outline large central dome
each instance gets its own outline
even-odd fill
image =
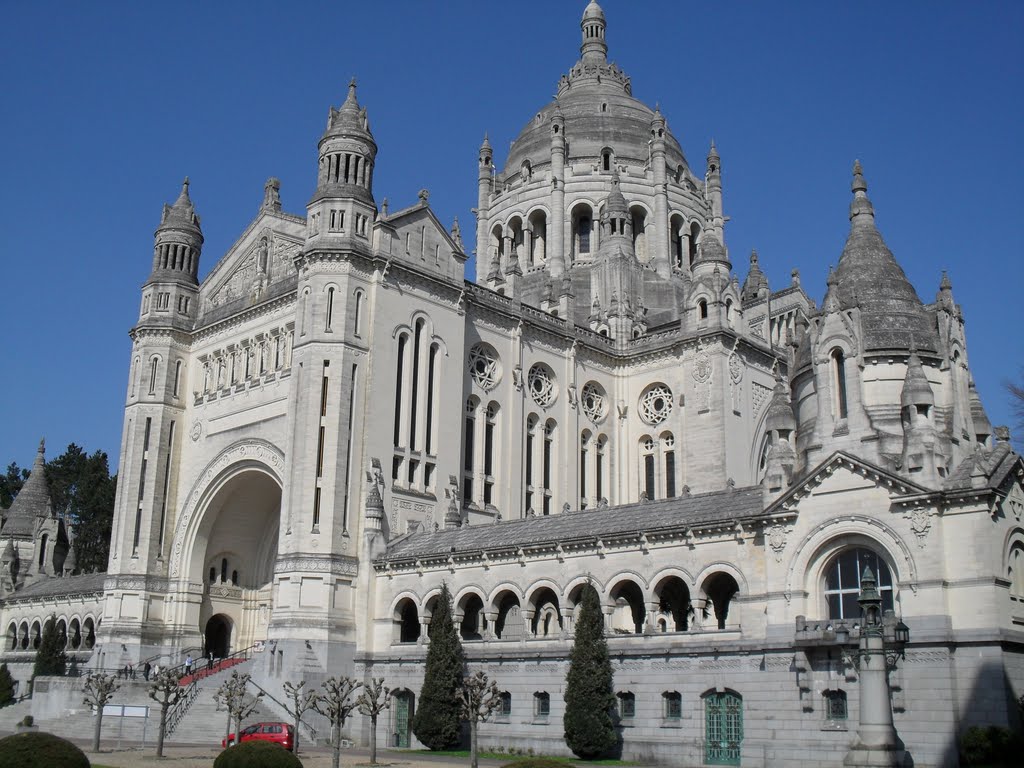
[[[584,14],[581,24],[583,36],[580,59],[560,81],[556,98],[537,113],[522,130],[512,145],[505,168],[506,174],[518,173],[526,160],[533,166],[547,162],[550,152],[549,118],[558,109],[565,121],[569,158],[600,158],[603,150],[612,149],[615,157],[643,164],[648,161],[651,124],[656,112],[632,96],[630,79],[615,63],[608,63],[604,15],[596,2],[591,2]],[[672,169],[689,168],[679,142],[667,131],[666,142],[666,163]]]

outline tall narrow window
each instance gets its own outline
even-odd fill
[[[421,348],[424,322],[420,320],[416,322],[412,353],[413,360],[411,382],[411,396],[409,400],[409,448],[413,450],[417,449],[417,418],[419,395],[419,381]]]
[[[690,230],[689,247],[688,251],[689,265],[692,267],[696,258],[700,236],[700,226],[696,223],[692,223]]]
[[[157,382],[158,360],[157,356],[151,359],[150,371],[149,394],[155,394]]]
[[[848,415],[847,400],[847,388],[846,381],[845,360],[844,355],[841,349],[837,348],[832,351],[833,371],[833,376],[835,391],[835,410],[837,419],[846,419]]]
[[[647,499],[652,500],[656,499],[655,484],[655,463],[653,454],[644,455],[644,466],[645,492]]]
[[[581,437],[579,466],[580,488],[580,502],[579,500],[580,509],[585,509],[587,506],[587,475],[589,448],[590,432],[584,432]]]
[[[164,544],[166,515],[169,494],[171,463],[175,424],[175,422],[171,421],[169,427],[167,446],[163,476],[163,489],[161,495],[161,507],[159,529],[159,557],[162,557]]]
[[[498,407],[494,402],[487,406],[484,436],[484,465],[483,469],[484,479],[484,504],[491,504],[494,484],[494,463],[495,437]]]
[[[404,378],[403,380],[405,355],[408,338],[407,334],[401,334],[398,339],[397,362],[397,368],[395,381],[396,393],[395,397],[394,446],[399,447],[401,443],[401,419],[403,399]]]
[[[526,447],[525,450],[525,482],[526,488],[525,507],[528,512],[533,510],[534,454],[536,443],[536,429],[538,421],[537,416],[530,416],[527,421]]]
[[[173,396],[178,398],[179,394],[182,363],[180,360],[175,363],[175,370],[173,388]]]
[[[357,291],[356,290],[354,300],[353,335],[357,337],[361,336],[362,313],[363,295],[364,295],[362,291]]]
[[[598,438],[596,448],[595,496],[598,503],[607,496],[604,487],[604,479],[606,474],[607,446],[607,438],[603,435]]]
[[[427,380],[426,423],[425,435],[426,445],[425,444],[426,453],[431,454],[435,453],[435,439],[434,430],[436,425],[434,412],[437,403],[436,392],[438,373],[436,360],[439,349],[434,343],[430,348],[428,361]]]
[[[661,445],[663,450],[664,472],[664,498],[672,498],[676,496],[675,467],[674,436],[670,433],[665,433],[661,435]]]
[[[314,532],[318,532],[321,507],[321,486],[323,474],[325,444],[326,434],[326,421],[329,386],[329,360],[324,360],[322,377],[320,411],[320,420],[318,434],[314,488],[314,499],[312,521],[312,528]]]
[[[152,418],[147,417],[145,425],[144,434],[142,457],[140,465],[140,474],[137,506],[133,540],[133,557],[137,557],[138,548],[140,539],[142,510],[145,491],[146,474],[148,459],[148,452],[150,440],[152,424]]]
[[[543,515],[550,515],[552,506],[553,480],[554,442],[555,423],[552,419],[545,424],[543,450],[543,484],[544,488],[543,509]]]
[[[476,412],[476,401],[471,397],[466,404],[464,444],[464,458],[463,501],[470,504],[473,500],[473,478],[475,447]]]
[[[353,364],[351,370],[351,385],[349,391],[347,426],[347,445],[345,467],[345,477],[346,489],[343,499],[343,513],[342,524],[343,532],[347,532],[349,490],[352,488],[351,479],[351,467],[353,443],[354,402],[357,389],[357,382],[358,364]]]
[[[38,561],[38,566],[41,571],[43,571],[46,563],[46,552],[48,540],[48,534],[43,534],[40,541],[40,549]]]
[[[591,234],[592,224],[590,216],[582,216],[579,221],[579,252],[582,254],[589,254],[591,250]]]
[[[334,296],[335,290],[332,286],[327,289],[327,296],[326,315],[325,332],[332,332]]]

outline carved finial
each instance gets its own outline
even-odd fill
[[[45,438],[41,438],[38,449],[38,453],[41,457],[45,454]]]
[[[422,204],[426,204],[429,199],[429,190],[423,187],[418,193],[418,197]]]
[[[389,201],[387,197],[382,199],[381,208],[381,214],[383,218],[387,218],[388,214]]]
[[[454,219],[451,230],[451,234],[453,239],[461,251],[464,247],[461,234],[461,230],[457,215]]]
[[[265,183],[264,192],[263,208],[268,210],[281,211],[281,202],[279,193],[280,189],[280,181],[275,177],[269,177]]]

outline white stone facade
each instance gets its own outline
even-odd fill
[[[858,674],[841,651],[837,629],[857,638],[859,615],[850,612],[863,564],[883,569],[883,600],[911,629],[911,644],[890,679],[897,728],[917,766],[956,764],[955,735],[972,723],[1012,724],[1018,715],[1006,702],[1024,693],[1024,464],[988,422],[971,380],[962,314],[944,277],[935,303],[922,304],[878,233],[861,169],[855,167],[850,238],[820,309],[798,283],[771,292],[754,256],[742,287],[725,247],[721,159],[712,146],[704,169],[692,169],[662,115],[633,99],[628,77],[606,58],[604,14],[591,2],[582,24],[582,59],[560,83],[558,97],[529,121],[500,171],[486,139],[479,155],[475,283],[463,280],[467,254],[460,230],[437,221],[426,194],[405,210],[378,208],[371,189],[377,148],[353,84],[321,140],[317,187],[304,215],[284,213],[272,178],[259,214],[201,283],[197,278],[203,236],[186,186],[163,216],[133,338],[109,574],[92,595],[101,650],[135,661],[266,644],[255,670],[262,685],[341,674],[383,675],[398,695],[381,743],[414,744],[398,719],[419,692],[433,597],[448,582],[472,668],[484,668],[509,695],[509,710],[481,728],[482,744],[564,751],[561,722],[567,653],[578,590],[589,578],[600,591],[607,615],[626,757],[788,766],[841,764],[855,732]],[[4,628],[47,612],[13,592],[2,606]]]

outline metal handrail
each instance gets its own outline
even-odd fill
[[[268,691],[256,682],[250,677],[248,683],[255,687],[269,699],[282,708],[285,712],[290,714],[289,706],[285,704],[275,697]],[[299,723],[307,728],[314,742],[317,734],[317,729],[301,718],[300,717]]]
[[[193,680],[186,688],[185,692],[173,706],[168,713],[166,735],[172,734],[176,727],[184,717],[191,705],[198,696],[199,688],[197,680]]]
[[[245,648],[227,655],[227,656],[216,659],[214,663],[219,664],[225,661],[234,659],[247,660],[251,658],[253,651],[257,646],[255,643]],[[185,664],[184,663],[168,669],[181,677],[186,677]],[[188,674],[196,674],[212,666],[208,662],[205,667],[197,667],[193,661],[193,670]]]

